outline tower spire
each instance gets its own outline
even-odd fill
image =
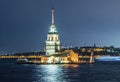
[[[52,24],[54,24],[54,6],[52,4]]]

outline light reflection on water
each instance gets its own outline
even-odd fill
[[[21,64],[7,63],[0,63],[0,82],[120,82],[120,64],[84,64],[80,65],[70,64],[59,64],[43,65],[25,64]]]
[[[35,71],[33,75],[34,75],[35,79],[33,82],[120,82],[120,73],[119,75],[120,71],[119,68],[120,66],[118,65],[101,65],[103,64],[95,65],[90,64],[88,65],[83,65],[67,64],[60,65],[54,64],[56,65],[40,65],[38,66],[37,64],[34,70]]]
[[[74,69],[77,67],[78,67],[78,65],[72,64],[66,64],[62,65],[40,65],[35,68],[37,69],[33,69],[37,71],[35,72],[36,80],[35,82],[69,82],[70,78],[69,80],[69,73],[67,72],[71,72],[67,69],[69,68]]]

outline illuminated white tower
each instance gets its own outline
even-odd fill
[[[55,54],[60,50],[60,42],[59,35],[55,26],[54,21],[54,8],[52,8],[52,23],[50,27],[49,31],[47,35],[46,46],[46,55]]]

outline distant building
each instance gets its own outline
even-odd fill
[[[81,47],[82,52],[91,52],[92,50],[98,52],[104,51],[105,50],[101,47],[92,47],[88,46],[90,47]]]
[[[59,35],[55,26],[54,19],[54,8],[52,8],[52,23],[49,30],[48,35],[47,33],[46,47],[45,52],[46,50],[46,55],[55,54],[57,54],[58,51],[60,51],[60,42]]]

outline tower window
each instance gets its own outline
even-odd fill
[[[53,41],[53,36],[52,39]]]
[[[55,40],[57,40],[57,37],[55,37]]]
[[[50,36],[49,39],[50,41]]]

